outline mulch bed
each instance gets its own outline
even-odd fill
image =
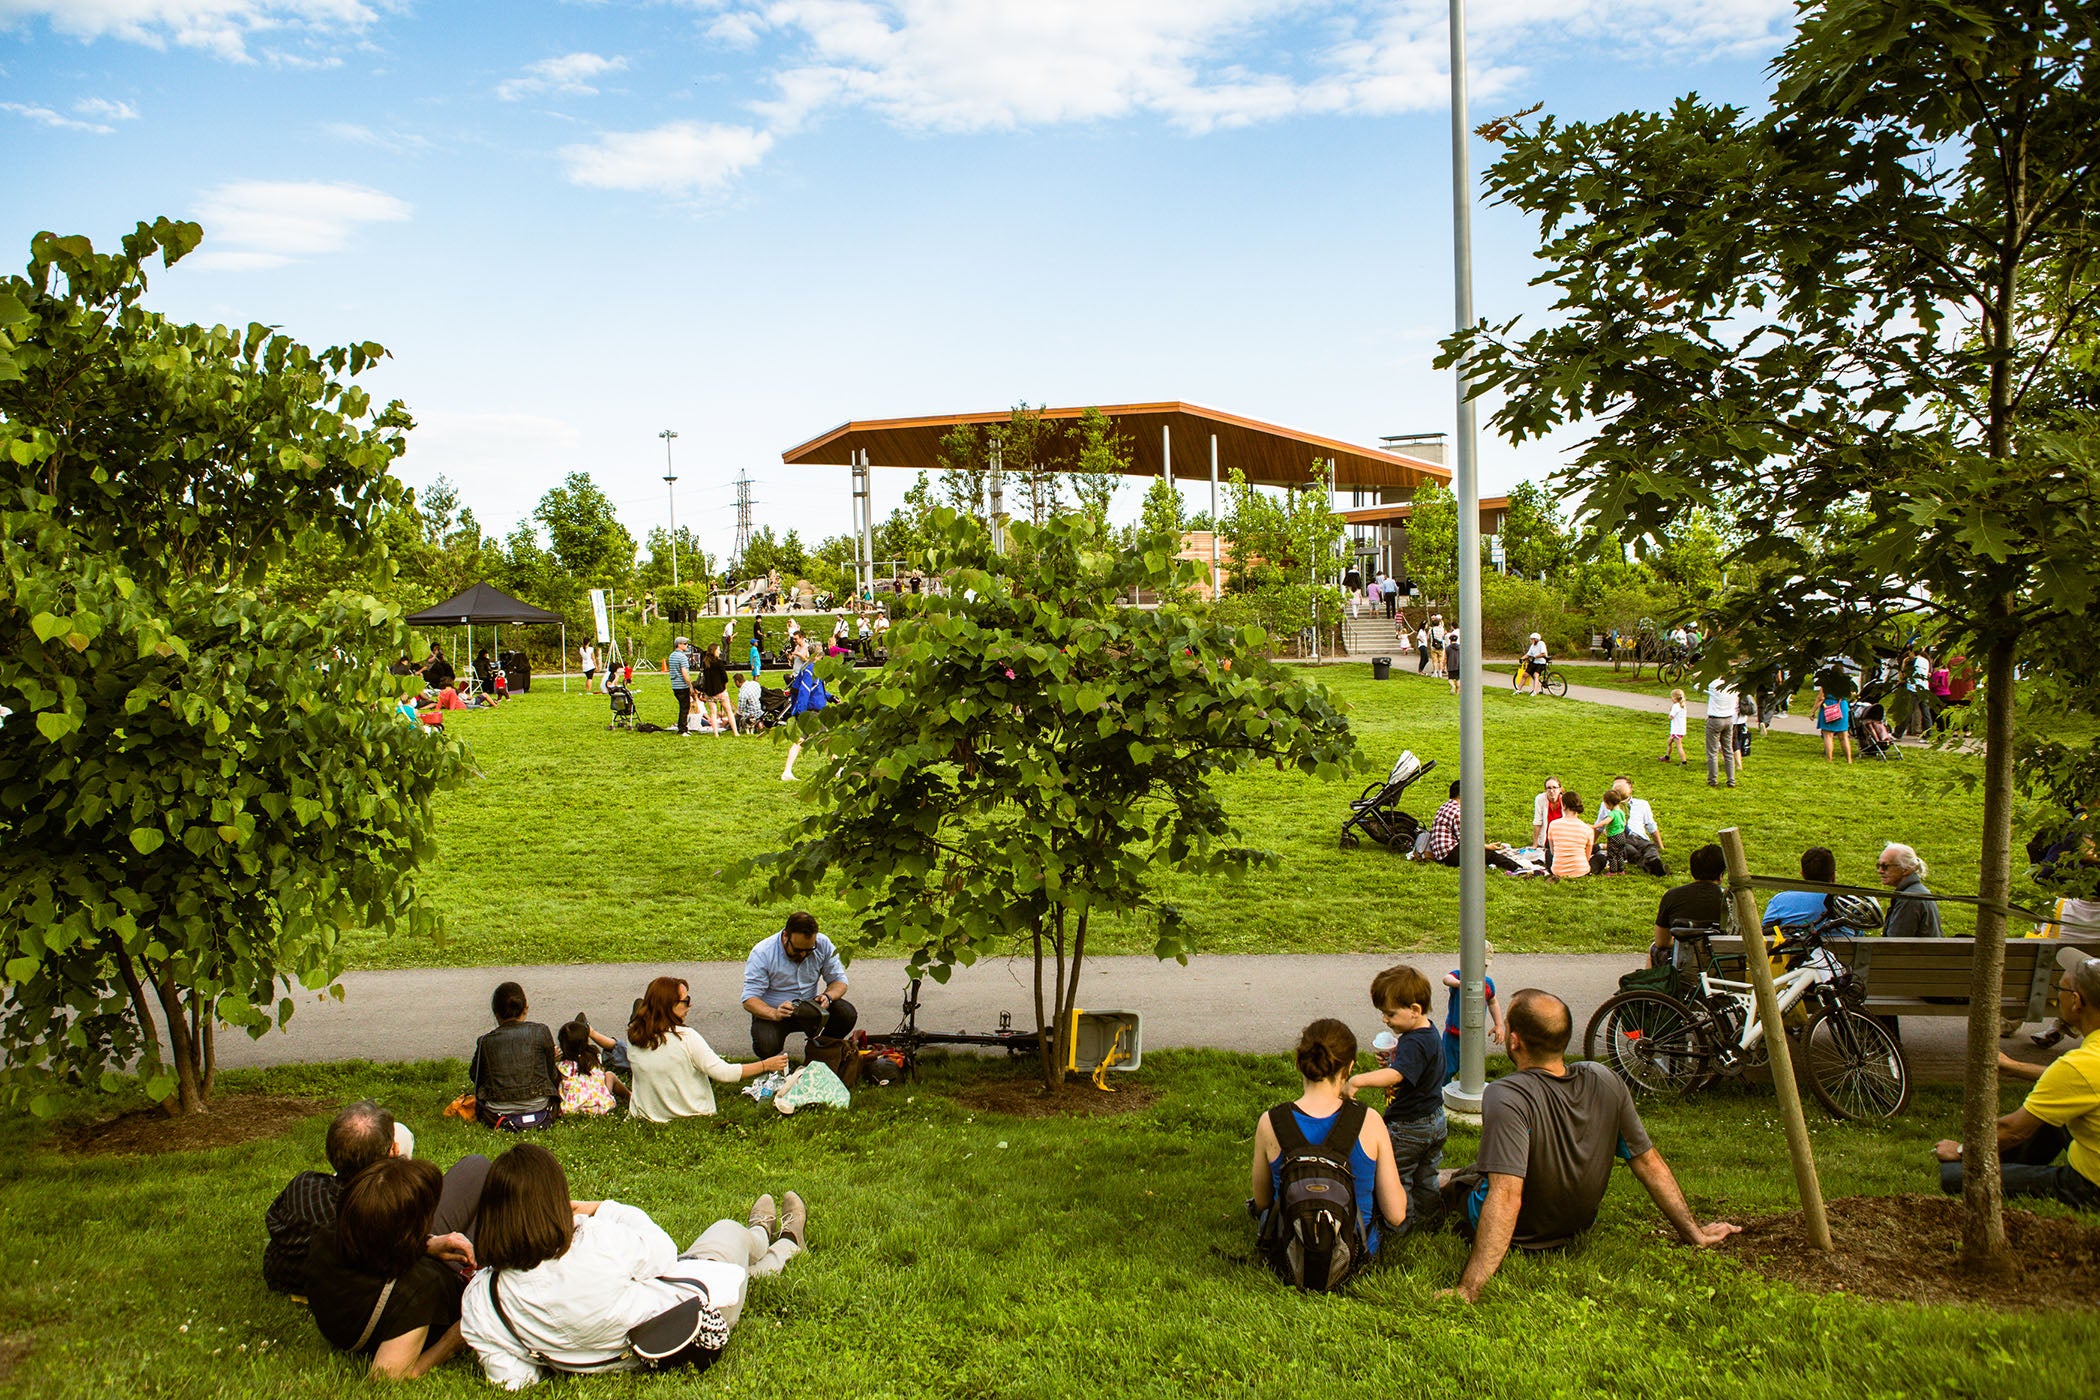
[[[1883,1301],[1926,1303],[1975,1303],[2013,1312],[2100,1307],[2100,1229],[2069,1218],[2039,1216],[2011,1208],[2003,1212],[2011,1259],[2003,1270],[1970,1271],[1959,1262],[1963,1208],[1958,1197],[1914,1194],[1889,1197],[1849,1197],[1826,1202],[1836,1250],[1827,1256],[1808,1244],[1798,1212],[1753,1220],[1720,1248],[1763,1275],[1814,1291],[1845,1294]]]
[[[955,1094],[956,1102],[976,1111],[1026,1118],[1115,1116],[1139,1111],[1156,1101],[1159,1092],[1150,1086],[1129,1081],[1126,1075],[1111,1075],[1114,1092],[1102,1092],[1083,1079],[1065,1083],[1053,1094],[1046,1093],[1040,1078],[1032,1076],[987,1078],[969,1085]]]
[[[228,1095],[212,1099],[206,1112],[182,1118],[171,1118],[158,1108],[136,1110],[67,1131],[59,1139],[62,1149],[77,1155],[147,1155],[208,1150],[275,1136],[301,1120],[329,1108],[323,1099],[257,1093]]]

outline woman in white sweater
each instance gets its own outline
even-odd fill
[[[758,1062],[732,1063],[719,1056],[699,1033],[683,1024],[691,1003],[687,984],[674,977],[658,977],[651,982],[629,1026],[629,1058],[632,1074],[630,1114],[650,1121],[668,1122],[679,1118],[714,1115],[717,1111],[713,1083],[733,1084],[787,1066],[785,1053]]]
[[[682,1255],[671,1238],[643,1211],[616,1201],[572,1202],[564,1171],[550,1151],[527,1142],[511,1149],[492,1164],[481,1201],[476,1247],[481,1266],[462,1296],[460,1334],[476,1353],[490,1381],[515,1391],[543,1379],[544,1371],[615,1371],[635,1368],[627,1346],[627,1331],[702,1292],[711,1311],[703,1314],[701,1342],[718,1352],[741,1313],[748,1279],[776,1274],[805,1247],[807,1211],[798,1195],[788,1192],[777,1223],[771,1195],[759,1197],[747,1223],[718,1220]]]

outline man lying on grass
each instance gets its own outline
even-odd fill
[[[1488,1085],[1483,1096],[1481,1148],[1473,1166],[1443,1177],[1443,1206],[1460,1231],[1473,1237],[1472,1249],[1455,1295],[1474,1302],[1513,1244],[1530,1251],[1565,1245],[1590,1228],[1609,1183],[1614,1157],[1623,1158],[1685,1242],[1702,1248],[1716,1244],[1741,1228],[1723,1221],[1703,1226],[1690,1211],[1668,1165],[1648,1137],[1625,1084],[1602,1065],[1587,1061],[1569,1067],[1563,1060],[1572,1025],[1569,1009],[1559,998],[1534,988],[1516,992],[1507,1012],[1507,1042],[1516,1071]]]

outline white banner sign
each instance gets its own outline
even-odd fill
[[[612,642],[608,608],[608,591],[601,589],[591,589],[589,593],[596,626],[596,642],[601,645]]]

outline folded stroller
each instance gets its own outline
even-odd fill
[[[1365,837],[1402,854],[1411,852],[1424,824],[1397,806],[1399,800],[1410,786],[1436,767],[1435,759],[1423,764],[1411,751],[1404,751],[1383,781],[1370,783],[1350,805],[1351,815],[1342,825],[1339,841],[1342,850],[1357,847]]]
[[[612,717],[608,727],[612,729],[634,731],[637,724],[637,709],[631,690],[625,686],[609,683],[604,690],[609,702]]]
[[[1854,741],[1864,756],[1885,761],[1900,759],[1901,751],[1896,746],[1894,732],[1886,721],[1885,707],[1878,701],[1866,701],[1854,704],[1852,715],[1852,734]]]

